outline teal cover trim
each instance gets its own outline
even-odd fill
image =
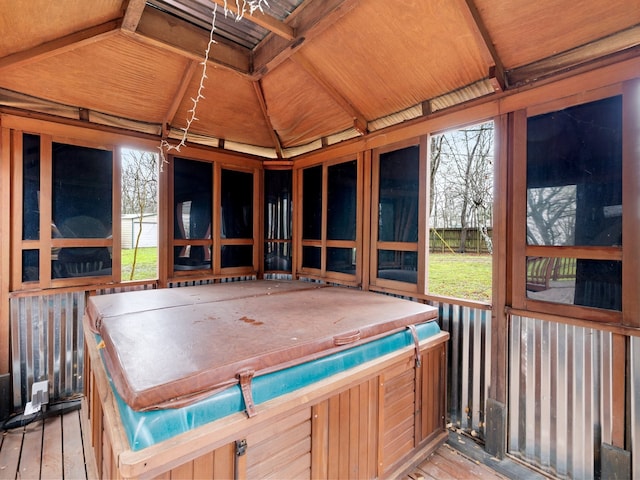
[[[244,403],[240,388],[236,385],[190,405],[175,409],[154,410],[141,412],[131,409],[120,396],[112,383],[111,377],[107,371],[108,379],[119,409],[122,423],[132,451],[138,451],[150,446],[232,414],[244,411]],[[413,336],[407,329],[327,356],[281,370],[255,377],[252,382],[252,392],[254,401],[257,405],[307,386],[336,374],[353,368],[361,364],[414,344]],[[424,340],[441,332],[436,320],[416,325],[419,339]],[[96,336],[99,344],[100,337]]]

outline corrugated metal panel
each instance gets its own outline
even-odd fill
[[[83,353],[84,341],[82,327],[82,317],[85,307],[85,291],[52,295],[14,298],[10,302],[11,316],[14,408],[21,409],[30,399],[30,388],[34,381],[48,380],[50,400],[54,401],[83,391]]]
[[[50,401],[54,402],[83,392],[84,344],[82,318],[85,310],[87,291],[72,292],[14,298],[10,299],[11,345],[13,393],[13,408],[18,412],[30,401],[31,385],[36,381],[48,380]],[[155,288],[155,283],[99,289],[94,294],[103,294]]]
[[[640,390],[640,337],[631,337],[630,342],[629,371],[631,398],[630,412],[631,418],[630,424],[631,442],[632,449],[631,453],[632,465],[632,478],[640,478],[640,396],[638,393]]]
[[[448,421],[455,427],[482,439],[485,435],[485,406],[489,388],[491,365],[491,311],[487,309],[441,303],[433,305],[438,307],[441,328],[450,333],[447,374],[448,396]]]
[[[195,25],[208,31],[211,27],[213,14],[213,10],[216,9],[215,31],[219,36],[252,50],[259,42],[265,38],[269,31],[245,18],[238,21],[230,11],[225,15],[224,7],[218,7],[211,0],[147,0],[147,4],[181,18]],[[270,0],[263,3],[264,13],[269,15],[283,22],[303,0]],[[236,1],[230,0],[228,3],[229,7],[236,7]],[[247,12],[249,12],[250,5],[246,5]],[[240,1],[241,7],[244,2]]]
[[[600,455],[600,442],[611,440],[612,335],[607,332],[512,315],[509,342],[509,418],[508,449],[509,453],[559,477],[568,478],[593,478],[596,473],[596,462]]]

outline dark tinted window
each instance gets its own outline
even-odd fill
[[[221,238],[243,238],[247,239],[253,237],[253,174],[248,172],[243,172],[223,169],[221,173],[221,191],[222,219],[221,223],[222,227]]]
[[[322,215],[322,166],[308,168],[303,171],[303,239],[321,239]]]
[[[35,135],[25,134],[23,136],[23,234],[22,238],[25,240],[35,240],[39,239],[40,207],[39,209],[40,195],[40,137]]]
[[[378,241],[418,242],[418,203],[419,181],[419,146],[413,146],[380,155],[379,217],[378,236]]]
[[[529,245],[609,246],[622,244],[622,105],[621,96],[602,100],[535,117],[529,118],[527,129],[527,241]]]
[[[330,240],[356,240],[357,177],[357,165],[355,160],[349,162],[333,165],[328,167],[328,195],[327,218],[327,238]]]
[[[213,167],[210,163],[178,158],[174,158],[174,239],[210,239],[212,223],[212,201]],[[179,270],[190,269],[207,269],[211,267],[211,247],[199,245],[188,245],[174,247],[174,268]]]

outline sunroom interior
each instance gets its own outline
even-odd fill
[[[92,298],[106,295],[267,280],[339,287],[397,297],[436,309],[439,328],[447,334],[440,428],[456,431],[494,457],[507,457],[554,478],[640,476],[640,255],[640,0],[582,1],[435,0],[390,2],[381,0],[132,0],[68,1],[18,0],[0,14],[0,182],[0,366],[0,420],[25,411],[34,382],[47,380],[50,402],[87,393],[89,353],[82,319]],[[447,295],[436,287],[430,274],[430,258],[443,239],[436,229],[435,193],[455,188],[445,174],[435,179],[436,140],[448,132],[490,124],[492,135],[487,147],[490,230],[476,229],[491,247],[491,290],[486,298]],[[157,177],[157,271],[144,280],[130,280],[123,270],[124,158],[130,150],[150,152]],[[382,476],[389,472],[378,466],[365,476]]]

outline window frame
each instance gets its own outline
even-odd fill
[[[511,193],[513,209],[512,214],[513,262],[511,270],[513,308],[543,314],[573,318],[599,323],[640,326],[640,321],[631,313],[638,308],[628,302],[638,292],[631,291],[640,278],[637,270],[632,272],[632,267],[637,261],[632,259],[634,240],[638,241],[637,225],[634,225],[638,207],[634,207],[640,192],[639,185],[632,182],[640,177],[640,166],[634,165],[637,161],[632,152],[633,132],[639,132],[640,112],[632,112],[632,102],[628,100],[631,90],[621,83],[591,91],[585,94],[575,95],[535,105],[512,113],[511,129],[514,140],[512,150],[513,168],[510,174],[512,188]],[[527,171],[527,120],[532,117],[620,95],[622,100],[622,246],[574,246],[528,245],[526,237],[527,229],[527,200],[526,196],[527,186],[526,173],[515,173]],[[621,311],[609,310],[602,308],[553,302],[528,297],[526,290],[527,257],[536,256],[555,258],[573,258],[618,261],[622,262],[622,296]]]
[[[263,214],[260,210],[260,199],[262,195],[261,180],[262,165],[257,160],[253,166],[248,159],[218,153],[205,152],[195,148],[186,148],[180,153],[167,156],[166,175],[160,180],[160,218],[162,223],[160,237],[165,239],[166,244],[159,253],[160,263],[159,268],[161,279],[166,279],[167,283],[192,280],[215,279],[237,276],[255,276],[261,268],[261,257],[263,249],[260,245],[263,230],[261,226]],[[175,213],[173,208],[175,197],[174,183],[175,179],[174,158],[207,163],[212,164],[212,174],[211,239],[174,239],[174,231]],[[221,238],[221,226],[222,196],[221,179],[223,169],[252,174],[253,184],[253,196],[252,200],[253,214],[252,222],[253,226],[252,238]],[[194,270],[175,270],[173,266],[174,247],[185,245],[208,246],[212,248],[210,268]],[[250,245],[252,249],[252,266],[221,267],[221,248],[228,245]]]
[[[263,229],[264,234],[261,246],[262,250],[260,257],[261,270],[265,273],[272,274],[291,274],[292,272],[294,254],[293,247],[294,229],[293,231],[294,217],[293,201],[294,197],[294,173],[292,168],[279,168],[266,166],[262,172],[262,185],[263,191],[262,198],[261,213],[263,216]],[[271,238],[271,225],[268,225],[267,203],[266,199],[267,193],[267,172],[288,172],[290,181],[289,186],[289,195],[287,211],[281,213],[281,217],[277,220],[288,219],[288,224],[285,229],[288,233],[287,238]],[[289,269],[267,269],[265,259],[267,244],[271,244],[281,246],[288,246],[289,252]]]
[[[13,186],[11,216],[12,245],[11,266],[11,290],[43,289],[89,285],[108,284],[121,281],[121,255],[119,242],[114,242],[114,238],[120,239],[121,233],[120,214],[121,202],[119,149],[115,146],[102,144],[88,140],[83,140],[20,129],[12,129],[12,182]],[[53,143],[57,143],[111,152],[112,181],[111,185],[112,217],[111,234],[110,238],[52,238],[51,229],[53,222],[53,150]],[[35,240],[23,240],[23,195],[24,191],[23,166],[23,134],[30,134],[40,137],[40,199],[39,238]],[[110,275],[52,278],[52,249],[66,247],[106,247],[111,249],[112,270]],[[23,251],[34,250],[39,251],[39,277],[37,281],[23,281]]]
[[[373,149],[372,153],[371,184],[371,206],[369,266],[369,282],[371,287],[425,295],[428,287],[428,246],[427,224],[429,191],[428,144],[429,135],[421,135],[421,136]],[[419,160],[418,173],[419,177],[418,194],[418,209],[417,242],[391,242],[378,240],[379,211],[378,213],[380,178],[380,158],[383,154],[415,146],[419,146]],[[417,276],[415,284],[382,278],[378,277],[378,250],[390,250],[416,252],[417,256]]]
[[[297,193],[294,201],[297,206],[294,210],[294,219],[298,227],[294,227],[295,237],[294,245],[295,251],[294,270],[297,276],[321,279],[335,280],[348,285],[360,285],[362,281],[363,263],[363,236],[364,152],[358,152],[353,154],[327,160],[302,165],[298,164],[294,169],[294,189]],[[333,166],[354,161],[356,164],[356,211],[355,240],[331,240],[327,238],[328,200],[328,169]],[[304,187],[303,176],[307,168],[322,167],[322,183],[321,190],[322,194],[321,209],[321,232],[320,239],[303,239],[303,191]],[[355,274],[327,270],[327,252],[328,248],[355,248]],[[313,247],[320,248],[321,260],[320,269],[302,266],[303,251],[304,247]]]

